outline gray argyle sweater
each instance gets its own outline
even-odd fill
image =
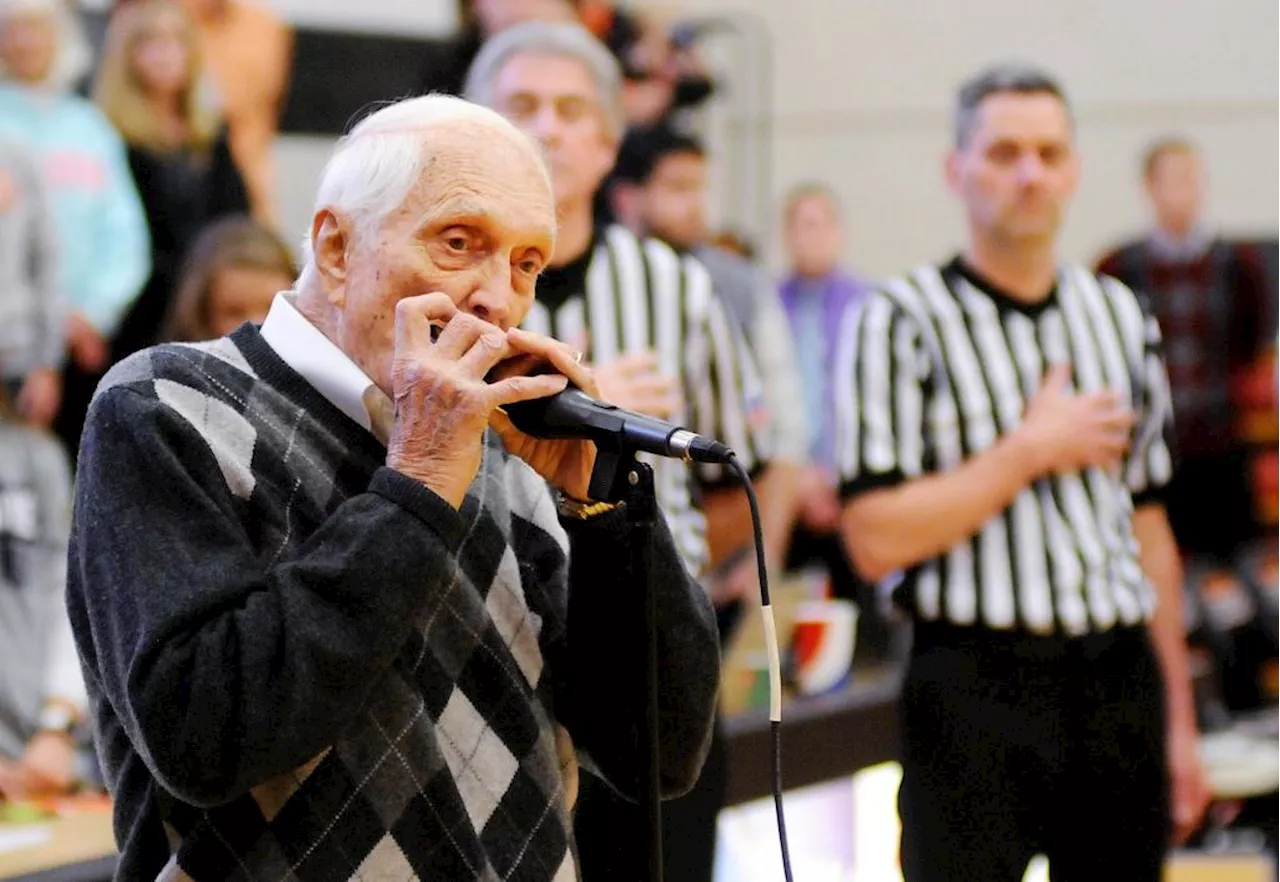
[[[573,765],[562,763],[565,729],[582,757],[625,793],[636,785],[635,727],[640,691],[628,681],[641,654],[622,568],[627,559],[622,512],[562,524],[545,482],[491,439],[465,503],[458,512],[422,485],[382,466],[386,450],[281,361],[252,325],[215,343],[150,349],[117,365],[103,382],[92,405],[80,457],[68,581],[68,605],[85,671],[101,759],[115,802],[115,828],[122,855],[116,879],[271,880],[573,880],[576,876],[569,807]],[[673,794],[691,785],[706,751],[719,672],[713,614],[662,528],[651,551],[659,579],[664,773]]]

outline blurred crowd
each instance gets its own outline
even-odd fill
[[[71,738],[86,711],[61,603],[71,481],[82,426],[95,385],[113,363],[159,341],[205,341],[264,318],[274,295],[295,281],[294,257],[280,237],[271,150],[291,71],[291,31],[259,0],[116,0],[109,14],[105,42],[96,58],[68,0],[0,0],[0,597],[0,796],[73,788],[92,776]],[[422,71],[420,91],[462,92],[470,65],[486,39],[526,19],[577,20],[609,48],[622,68],[626,129],[615,166],[596,196],[596,221],[618,223],[702,261],[727,312],[739,323],[760,368],[772,421],[774,461],[786,464],[790,493],[772,528],[771,562],[781,571],[816,567],[828,575],[830,593],[861,606],[858,656],[881,661],[901,652],[897,626],[851,565],[838,537],[840,512],[833,463],[832,355],[839,314],[873,289],[874,281],[845,265],[844,208],[832,186],[806,182],[786,194],[779,216],[788,272],[778,280],[756,258],[754,245],[711,227],[709,169],[717,160],[698,136],[698,112],[722,88],[699,55],[697,31],[600,0],[465,0],[447,63]],[[1225,239],[1205,225],[1203,163],[1194,142],[1170,137],[1134,161],[1150,196],[1153,228],[1101,258],[1099,267],[1144,293],[1164,329],[1182,462],[1168,505],[1182,549],[1228,568],[1263,530],[1253,455],[1241,430],[1241,413],[1274,412],[1275,280],[1256,245]],[[1251,686],[1227,686],[1226,702],[1242,708],[1264,702],[1256,667],[1275,655],[1274,644],[1250,648],[1252,662],[1206,639],[1237,661]],[[711,560],[730,574],[726,597],[744,597],[755,583],[714,547]]]

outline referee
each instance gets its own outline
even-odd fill
[[[1057,82],[1037,70],[1002,66],[981,74],[960,89],[946,179],[966,208],[970,237],[963,255],[889,283],[843,319],[838,365],[837,455],[845,504],[843,532],[854,562],[872,580],[905,573],[897,594],[916,618],[915,641],[902,691],[902,865],[906,880],[1020,880],[1032,855],[1046,854],[1056,880],[1158,880],[1169,836],[1193,831],[1206,802],[1182,624],[1180,562],[1160,498],[1171,474],[1169,393],[1156,324],[1124,285],[1058,259],[1056,237],[1079,173],[1069,106]]]
[[[597,224],[594,214],[595,191],[614,164],[624,125],[620,71],[611,53],[590,34],[576,25],[531,22],[505,30],[487,42],[471,65],[465,96],[501,112],[545,144],[557,206],[557,242],[524,326],[564,341],[588,354],[604,397],[617,405],[667,419],[726,442],[753,474],[763,467],[760,441],[768,423],[762,388],[742,338],[714,296],[710,275],[694,257],[680,255],[656,239],[640,239],[621,226]],[[644,814],[591,777],[584,775],[576,819],[581,868],[586,881],[635,879],[645,872]],[[654,462],[657,498],[692,574],[707,577],[708,529],[726,531],[717,518],[708,524],[703,506],[741,493],[722,469],[664,459]],[[689,866],[705,864],[709,881],[710,860],[692,859],[680,850],[681,832],[666,826],[665,849],[668,880],[688,879]],[[724,763],[723,740],[716,737],[707,760],[709,768]],[[635,623],[619,615],[619,635]],[[731,506],[717,504],[714,511],[731,511]],[[692,850],[707,851],[700,841]]]

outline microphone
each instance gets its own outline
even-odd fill
[[[650,453],[658,456],[712,463],[727,463],[734,452],[725,445],[665,421],[623,409],[590,396],[578,388],[571,386],[551,396],[506,405],[502,408],[517,428],[531,437],[547,439],[577,438],[591,440],[604,450],[627,450]]]

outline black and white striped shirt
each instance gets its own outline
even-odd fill
[[[948,471],[986,450],[1020,424],[1024,408],[1051,364],[1071,363],[1073,391],[1117,390],[1138,415],[1130,451],[1121,468],[1056,474],[1036,481],[974,536],[912,569],[904,585],[907,603],[920,619],[1043,633],[1079,634],[1147,621],[1155,605],[1154,591],[1142,570],[1131,521],[1135,506],[1154,499],[1171,477],[1171,403],[1157,325],[1123,284],[1069,264],[1060,269],[1055,292],[1044,302],[1028,306],[984,283],[957,260],[943,267],[925,267],[887,285],[843,318],[836,364],[837,402],[837,459],[845,498],[931,473]]]
[[[523,324],[526,329],[554,337],[586,353],[593,364],[604,365],[626,355],[652,350],[657,353],[661,372],[681,379],[686,412],[673,415],[671,421],[728,444],[750,472],[763,464],[767,416],[760,380],[738,327],[730,322],[713,291],[711,278],[700,262],[653,239],[641,240],[621,226],[611,226],[598,232],[592,248],[576,263],[546,271],[539,281],[537,299]],[[699,576],[707,564],[706,522],[698,503],[698,487],[716,486],[730,478],[719,466],[699,464],[693,466],[671,459],[649,460],[654,466],[657,497],[690,572]]]

